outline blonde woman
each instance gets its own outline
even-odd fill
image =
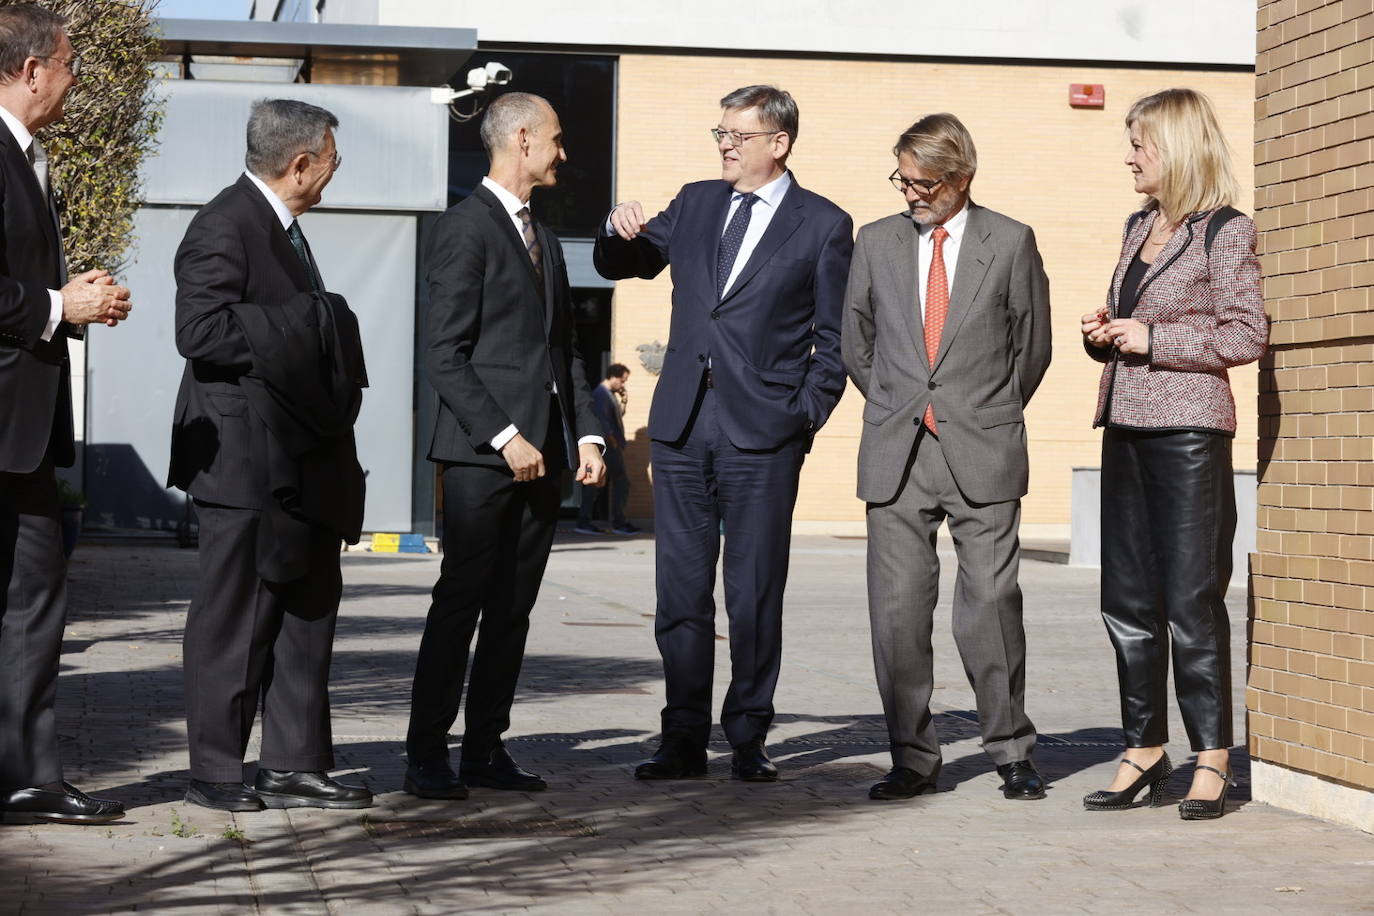
[[[1127,809],[1147,787],[1150,805],[1160,805],[1172,766],[1163,746],[1167,740],[1167,675],[1171,640],[1177,701],[1197,763],[1189,792],[1178,807],[1186,820],[1221,817],[1231,774],[1228,750],[1233,741],[1228,617],[1224,599],[1231,572],[1231,543],[1236,522],[1231,455],[1236,418],[1227,369],[1257,360],[1266,349],[1267,331],[1252,220],[1231,208],[1238,194],[1227,148],[1210,101],[1190,89],[1169,89],[1138,100],[1126,115],[1131,147],[1125,161],[1146,204],[1126,221],[1122,247],[1105,306],[1081,319],[1086,351],[1104,365],[1094,426],[1104,427],[1102,462],[1102,614],[1116,653],[1126,751],[1113,784],[1084,798],[1087,810]]]

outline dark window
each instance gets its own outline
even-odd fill
[[[536,190],[533,203],[537,217],[561,237],[592,238],[612,205],[614,58],[592,56],[479,50],[449,82],[457,88],[466,85],[466,71],[497,59],[513,72],[512,81],[500,91],[520,91],[533,93],[548,99],[560,117],[568,161],[560,168],[557,187]],[[488,162],[479,137],[480,117],[466,122],[452,122],[449,134],[449,200],[451,204],[471,194],[488,170]],[[471,100],[458,100],[460,110],[470,110]]]

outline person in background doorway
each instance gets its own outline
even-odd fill
[[[605,379],[592,392],[592,404],[606,442],[604,457],[607,469],[606,497],[609,507],[611,531],[623,535],[635,535],[641,530],[626,520],[625,511],[630,485],[624,454],[626,443],[623,420],[625,390],[630,374],[629,368],[618,362],[608,367]],[[598,489],[583,485],[578,519],[575,529],[576,533],[598,535],[607,533],[592,520],[598,497]]]

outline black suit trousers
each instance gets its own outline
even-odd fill
[[[709,737],[715,638],[715,573],[724,523],[724,586],[731,660],[731,681],[722,705],[721,723],[731,746],[765,735],[774,715],[773,696],[780,669],[783,598],[788,569],[792,515],[805,446],[800,437],[771,450],[751,451],[735,448],[720,427],[715,390],[704,388],[685,439],[678,443],[653,442],[657,606],[655,632],[664,667],[667,701],[662,713],[663,731],[679,733],[702,747]]]
[[[258,576],[256,548],[260,511],[196,502],[200,524],[200,579],[187,616],[183,649],[191,778],[213,782],[240,781],[254,716],[261,704],[263,720],[260,767],[278,770],[319,771],[334,767],[327,685],[341,588],[338,535],[315,528],[308,575],[288,583],[266,582]]]
[[[52,464],[45,460],[36,471],[24,474],[0,472],[0,570],[5,586],[0,605],[0,790],[37,786],[62,780],[54,707],[61,645],[66,613],[65,560],[62,547],[56,485]]]
[[[566,465],[560,414],[554,406],[543,450],[547,475],[532,481],[517,483],[507,466],[445,464],[443,472],[443,558],[417,659],[406,748],[410,763],[423,764],[448,758],[447,735],[458,715],[474,632],[476,636],[467,694],[462,752],[464,759],[481,760],[497,745],[510,724],[510,712],[522,663],[529,623],[553,540],[560,502],[562,471]]]

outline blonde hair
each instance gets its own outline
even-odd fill
[[[1164,90],[1137,100],[1124,118],[1128,129],[1134,124],[1142,141],[1154,147],[1159,158],[1161,174],[1159,191],[1147,201],[1147,208],[1158,207],[1174,219],[1232,204],[1239,195],[1239,187],[1232,171],[1230,153],[1211,102],[1205,95],[1190,89],[1177,88]]]
[[[977,169],[977,153],[971,136],[958,117],[948,113],[937,113],[924,116],[905,131],[899,138],[893,149],[894,156],[909,153],[921,168],[942,177],[973,178]]]

